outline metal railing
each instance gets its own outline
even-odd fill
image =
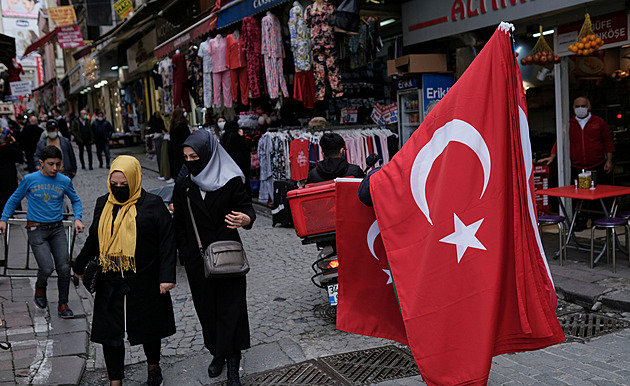
[[[11,226],[20,225],[25,227],[27,222],[26,218],[13,217],[8,219],[6,233],[3,238],[4,250],[4,260],[0,260],[3,266],[3,271],[2,276],[7,276],[7,271],[34,271],[38,270],[38,267],[30,267],[30,245],[27,239],[26,260],[24,268],[19,268],[9,267]],[[74,229],[74,217],[73,213],[63,213],[63,218],[62,222],[65,228],[67,226],[67,235],[69,259],[72,260],[73,249],[76,236]],[[13,216],[26,215],[26,211],[15,211]],[[26,274],[21,275],[14,275],[17,276],[30,276]]]

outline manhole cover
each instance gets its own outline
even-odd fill
[[[279,386],[288,385],[307,385],[311,386],[326,385],[350,385],[350,383],[344,381],[315,359],[304,362],[252,375],[240,378],[243,385],[275,385]],[[222,382],[217,385],[225,385],[227,382]]]
[[[353,384],[371,384],[390,380],[415,376],[420,374],[413,357],[410,353],[398,348],[394,346],[383,347],[347,353],[324,357],[319,359],[339,373],[343,378],[349,381]]]
[[[603,315],[592,313],[574,313],[561,316],[558,319],[563,329],[567,339],[586,340],[590,338],[618,331],[629,327],[630,323],[626,321],[612,318]]]
[[[332,306],[328,304],[324,304],[320,305],[316,305],[313,309],[315,316],[326,321],[330,323],[336,324],[336,312],[337,308],[336,306]]]

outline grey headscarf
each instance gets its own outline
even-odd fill
[[[214,136],[205,130],[197,130],[190,135],[185,141],[182,147],[191,147],[197,154],[205,166],[201,172],[195,176],[191,174],[191,180],[200,187],[203,191],[214,191],[219,189],[224,186],[227,182],[236,177],[240,177],[245,184],[245,178],[242,172],[236,163],[220,145]]]

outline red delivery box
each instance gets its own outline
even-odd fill
[[[287,193],[296,232],[299,237],[303,237],[311,235],[335,231],[335,183],[331,181],[321,183],[309,184],[302,188],[290,191]]]

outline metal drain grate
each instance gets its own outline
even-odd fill
[[[336,324],[336,314],[337,308],[336,306],[332,306],[328,304],[322,304],[316,305],[313,309],[314,313],[316,317],[333,324]]]
[[[311,386],[328,385],[351,385],[339,377],[327,368],[320,362],[316,360],[307,361],[241,378],[241,383],[246,386],[263,385],[274,385],[278,386],[291,385],[307,385]],[[218,385],[225,385],[227,382],[222,382]]]
[[[345,379],[356,385],[359,384],[371,384],[384,381],[415,376],[420,374],[413,357],[411,353],[393,346],[386,346],[377,348],[341,354],[321,358],[321,360],[340,374]]]
[[[626,321],[612,318],[603,315],[592,313],[585,313],[580,312],[561,316],[558,319],[568,340],[587,340],[590,338],[615,332],[629,327],[630,323]]]

